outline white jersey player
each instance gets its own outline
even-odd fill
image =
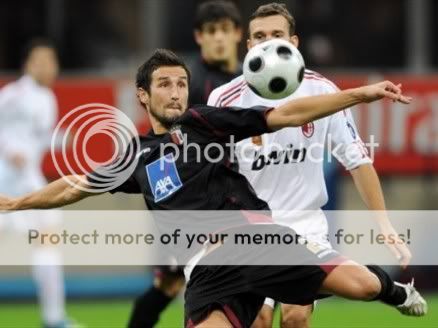
[[[259,197],[267,201],[273,212],[273,218],[278,223],[287,225],[308,239],[330,246],[327,240],[328,227],[326,218],[320,209],[328,200],[323,171],[323,157],[326,143],[331,142],[334,150],[333,154],[352,175],[359,191],[368,209],[385,211],[385,205],[380,183],[363,143],[358,134],[349,109],[329,117],[317,120],[300,128],[286,128],[279,131],[239,142],[236,148],[236,155],[239,165],[239,171],[245,175],[251,183]],[[332,82],[315,72],[306,69],[303,82],[295,93],[284,99],[272,100],[261,98],[250,89],[242,76],[216,89],[210,94],[208,105],[221,107],[234,106],[244,107],[259,106],[276,107],[291,99],[337,92],[337,88]],[[249,19],[249,38],[247,42],[248,48],[272,38],[283,38],[298,47],[298,37],[295,33],[295,21],[284,4],[273,3],[259,7]],[[282,305],[282,327],[308,327],[312,306]],[[272,325],[272,309],[265,305],[254,326],[267,327]],[[401,261],[402,265],[406,265],[410,258],[410,252],[401,241],[399,248],[389,247]],[[396,233],[386,217],[379,222],[383,234]],[[305,214],[299,214],[295,211],[312,211]],[[273,306],[273,302],[269,300],[266,304]]]
[[[315,211],[309,216],[291,216],[291,211],[319,210],[328,200],[323,171],[323,160],[326,143],[332,141],[334,154],[348,171],[372,162],[367,154],[367,150],[358,134],[350,111],[347,110],[308,124],[300,128],[286,128],[277,132],[241,141],[237,144],[235,153],[239,164],[239,171],[245,175],[261,198],[268,201],[270,206],[274,211],[275,222],[286,224],[307,237],[314,236],[318,238],[320,242],[326,243],[327,224],[323,214],[318,215],[319,222],[315,224]],[[236,78],[229,83],[214,90],[210,96],[208,104],[217,107],[234,106],[246,108],[256,106],[276,107],[285,102],[295,98],[332,93],[339,91],[334,84],[316,72],[305,70],[303,82],[294,94],[280,100],[272,100],[261,98],[250,89],[242,76]],[[309,220],[313,222],[303,222]]]
[[[58,75],[58,62],[55,49],[47,40],[33,40],[28,49],[24,64],[24,75],[19,79],[4,86],[0,91],[0,156],[0,194],[19,196],[42,188],[47,182],[43,175],[41,167],[44,154],[50,149],[50,143],[58,112],[56,98],[50,87]],[[41,246],[35,248],[32,255],[33,275],[37,286],[44,327],[66,327],[64,287],[61,256],[57,250],[52,247]],[[59,213],[51,211],[45,211],[37,216],[33,213],[21,212],[2,215],[0,222],[0,230],[11,228],[16,231],[25,232],[29,229],[39,229],[44,232],[53,229],[60,219]]]
[[[41,171],[41,163],[44,155],[50,146],[50,142],[57,115],[57,106],[55,97],[52,91],[46,87],[41,85],[30,75],[25,75],[18,80],[7,85],[0,90],[0,138],[2,142],[0,150],[0,193],[19,195],[38,189],[45,185],[46,181]]]

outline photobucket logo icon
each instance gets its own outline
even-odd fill
[[[59,121],[52,136],[51,145],[51,156],[55,167],[59,175],[64,177],[69,184],[84,191],[91,193],[100,193],[109,191],[119,186],[129,178],[135,169],[136,165],[136,150],[141,149],[137,130],[134,124],[127,115],[115,107],[98,103],[92,103],[80,106],[72,110]],[[97,136],[110,138],[113,145],[113,150],[110,158],[104,161],[96,161],[88,151],[91,139]],[[77,184],[76,180],[70,179],[67,175],[84,175],[85,173],[90,178],[86,181],[82,181],[84,186]],[[60,151],[62,155],[61,159],[54,154]]]

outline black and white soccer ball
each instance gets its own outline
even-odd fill
[[[245,58],[243,66],[243,74],[249,86],[255,93],[264,98],[271,99],[279,99],[287,97],[294,92],[298,88],[302,81],[304,76],[305,64],[302,56],[298,49],[288,41],[281,39],[274,39],[259,44],[250,49]]]

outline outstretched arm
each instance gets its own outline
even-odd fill
[[[398,101],[406,104],[410,104],[411,98],[401,94],[401,85],[396,85],[389,81],[385,81],[379,83],[352,89],[350,89],[331,94],[300,98],[290,101],[283,105],[276,108],[268,113],[267,118],[267,122],[270,129],[275,130],[287,127],[301,126],[307,123],[323,117],[328,116],[342,110],[360,103],[369,103],[386,97],[394,101]]]
[[[87,197],[99,194],[97,193],[90,193],[83,190],[84,188],[89,189],[86,176],[78,175],[71,175],[59,179],[51,183],[39,190],[20,197],[13,198],[0,195],[0,210],[16,210],[39,209],[47,209],[60,207],[77,202]]]
[[[369,210],[376,211],[374,215],[382,233],[385,237],[387,241],[387,245],[390,250],[398,260],[403,268],[406,268],[412,257],[412,255],[405,242],[402,241],[387,216],[384,198],[379,178],[372,164],[366,164],[360,166],[357,168],[350,171],[356,186],[356,187]]]

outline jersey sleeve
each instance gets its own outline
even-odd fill
[[[368,157],[368,152],[360,137],[349,108],[345,110],[331,115],[328,119],[329,121],[327,133],[327,139],[332,147],[332,155],[336,157],[339,162],[348,170],[354,169],[364,164],[372,163],[372,160]],[[337,92],[340,90],[330,81],[323,78],[323,83],[319,84],[318,94],[328,94]]]
[[[365,164],[372,163],[372,161],[368,155],[368,151],[360,137],[358,132],[352,115],[350,109],[345,110],[334,114],[329,117],[328,135],[328,139],[332,144],[332,153],[337,159],[347,170],[351,170]],[[337,87],[334,85],[327,85],[321,93],[334,93],[338,91]]]
[[[87,179],[90,187],[98,191],[99,189],[107,191],[111,193],[121,192],[125,193],[134,194],[142,193],[141,187],[137,181],[135,173],[136,171],[136,167],[139,161],[139,157],[133,147],[134,143],[131,143],[127,150],[110,164],[98,167],[91,172],[87,174]]]
[[[223,88],[222,86],[213,90],[210,94],[208,98],[207,105],[210,106],[215,106],[218,99],[220,95]]]
[[[214,139],[229,139],[232,135],[238,141],[254,136],[260,135],[266,133],[271,132],[267,125],[266,116],[269,111],[274,108],[258,106],[249,108],[233,107],[224,107],[200,106],[189,109],[190,118],[188,123],[199,130],[207,131]]]

